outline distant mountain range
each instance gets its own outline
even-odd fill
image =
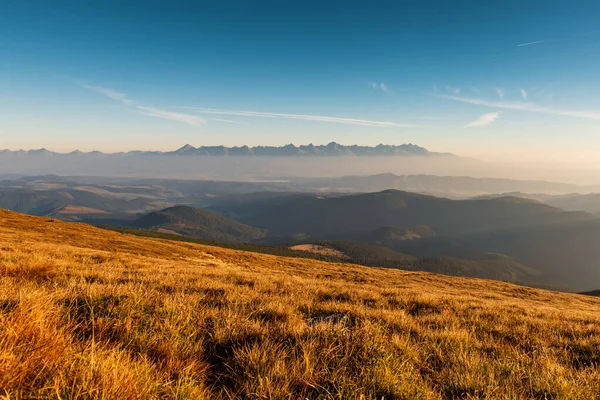
[[[431,152],[424,148],[413,144],[365,146],[353,145],[343,145],[332,142],[326,145],[312,145],[314,144],[296,146],[292,144],[281,146],[236,146],[232,147],[222,146],[205,146],[195,147],[187,144],[177,150],[164,152],[158,151],[144,151],[136,150],[118,153],[110,153],[110,155],[164,155],[189,156],[443,156],[455,156],[452,154]],[[15,151],[1,150],[0,154],[21,155],[64,155],[71,156],[94,155],[109,155],[98,151],[94,151],[86,153],[78,150],[68,153],[58,153],[42,148],[28,151],[22,150]]]

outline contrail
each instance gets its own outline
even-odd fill
[[[538,44],[546,42],[545,40],[541,40],[543,41],[538,41],[525,43],[517,45],[517,47],[521,47],[526,46]]]

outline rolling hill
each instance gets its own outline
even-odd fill
[[[574,194],[559,196],[553,196],[544,201],[548,204],[569,211],[583,211],[595,214],[600,214],[600,193],[591,193],[589,194]]]
[[[519,195],[468,200],[453,200],[393,190],[375,193],[356,194],[338,193],[303,193],[284,191],[296,187],[313,187],[316,182],[225,182],[87,177],[63,177],[48,175],[40,177],[19,177],[0,182],[0,207],[36,215],[46,215],[61,219],[116,226],[131,226],[141,215],[176,204],[211,205],[210,209],[236,221],[223,221],[198,229],[195,218],[190,221],[165,221],[165,226],[143,224],[142,228],[193,236],[217,241],[260,242],[265,244],[308,243],[339,240],[387,247],[395,252],[421,259],[463,259],[461,267],[445,268],[449,261],[433,263],[440,271],[471,271],[466,276],[522,276],[514,271],[501,275],[486,261],[483,270],[490,269],[490,274],[481,275],[482,254],[499,253],[540,273],[533,280],[515,281],[578,292],[596,289],[600,283],[600,218],[580,212],[569,212],[539,202],[578,199],[579,195],[559,196],[538,195],[538,201],[519,199]],[[383,266],[380,256],[364,250],[356,251],[362,264]],[[231,232],[223,232],[239,223],[250,226],[238,226]],[[585,196],[591,200],[580,204],[593,205],[593,195]],[[474,261],[478,267],[463,268]],[[429,177],[416,177],[428,183]],[[468,186],[480,181],[464,182]],[[213,214],[208,220],[221,218]]]
[[[574,184],[543,181],[494,178],[478,178],[466,176],[441,176],[421,174],[409,175],[398,175],[391,173],[383,173],[374,175],[358,176],[347,176],[335,178],[322,179],[322,186],[326,186],[331,189],[338,189],[350,188],[355,192],[375,192],[389,189],[393,189],[438,195],[458,196],[462,198],[486,194],[514,192],[542,193],[549,194],[564,194],[580,192],[589,192],[592,188]]]
[[[566,211],[582,211],[597,215],[600,214],[600,193],[588,193],[582,194],[578,193],[574,193],[558,195],[552,195],[537,193],[533,193],[511,192],[513,193],[491,194],[476,197],[480,199],[487,199],[510,196],[536,200],[555,207],[560,208]]]
[[[409,271],[422,271],[454,276],[482,278],[536,286],[540,280],[540,272],[514,260],[510,257],[502,254],[490,253],[483,254],[475,253],[463,258],[444,256],[418,258],[383,246],[351,241],[320,241],[315,243],[323,254],[338,254],[333,259],[339,262],[349,262],[369,266],[401,269]],[[326,251],[331,249],[334,253]]]
[[[513,197],[467,200],[453,200],[393,190],[382,192],[335,197],[299,196],[254,202],[246,209],[243,204],[220,208],[219,211],[236,217],[242,222],[269,230],[269,235],[287,238],[301,236],[304,241],[335,240],[351,240],[387,246],[395,251],[422,259],[446,257],[478,261],[485,253],[500,253],[540,273],[535,278],[535,284],[573,291],[594,290],[600,283],[600,219],[590,214],[579,212],[569,212],[532,200]],[[424,235],[408,232],[421,225]]]
[[[69,188],[56,188],[49,190],[34,190],[27,188],[0,188],[0,208],[8,209],[33,215],[49,215],[68,220],[77,220],[91,217],[98,214],[111,214],[120,215],[145,211],[156,209],[161,203],[149,198],[140,197],[130,198],[111,197],[93,192],[91,188],[84,188],[85,190]]]
[[[476,254],[469,260],[452,257],[433,257],[421,259],[399,252],[387,247],[366,243],[350,241],[319,241],[314,243],[286,244],[275,245],[260,243],[236,242],[220,242],[154,231],[135,229],[124,227],[103,227],[112,230],[138,236],[163,239],[187,243],[194,243],[225,248],[286,257],[315,259],[323,261],[348,263],[376,267],[391,268],[409,271],[423,271],[432,272],[455,276],[485,278],[520,284],[536,286],[540,273],[533,269],[526,267],[507,256],[498,254]]]
[[[600,298],[529,288],[498,282],[266,255],[195,244],[138,237],[43,217],[32,217],[0,210],[0,385],[5,396],[12,398],[184,398],[207,399],[244,398],[412,398],[431,399],[478,398],[599,399]]]
[[[584,213],[567,213],[557,208],[529,200],[513,197],[498,198],[486,200],[453,200],[394,190],[386,190],[381,192],[351,195],[339,197],[323,197],[316,195],[298,196],[252,203],[253,214],[248,215],[248,209],[244,204],[216,210],[227,215],[237,215],[239,220],[250,225],[268,229],[272,234],[287,235],[302,233],[317,239],[343,238],[364,233],[388,226],[412,226],[425,225],[440,234],[463,234],[558,223],[591,220],[591,216]]]
[[[399,241],[412,240],[432,237],[437,234],[429,227],[424,225],[410,227],[400,226],[386,226],[376,229],[376,230],[365,235],[365,239],[377,242],[383,244],[392,244]]]
[[[237,222],[215,213],[202,209],[195,208],[187,206],[175,206],[159,211],[152,212],[137,219],[132,225],[139,228],[155,230],[161,232],[178,234],[210,240],[236,242],[244,242],[255,241],[264,238],[266,233],[259,229]]]
[[[165,179],[116,178],[89,176],[60,176],[52,175],[15,177],[7,176],[0,180],[0,205],[8,209],[38,215],[57,206],[74,206],[91,208],[118,214],[154,211],[171,205],[182,204],[198,207],[208,207],[230,209],[241,204],[251,212],[252,207],[272,203],[280,199],[316,195],[324,197],[342,196],[354,193],[375,192],[388,189],[399,189],[407,191],[459,198],[465,197],[462,193],[486,194],[488,198],[509,196],[548,200],[548,204],[553,205],[552,200],[567,202],[555,205],[566,210],[597,212],[594,195],[581,195],[581,202],[576,194],[553,196],[549,194],[530,195],[519,190],[497,195],[496,188],[521,188],[530,192],[537,190],[553,193],[590,192],[594,188],[546,182],[480,179],[461,177],[442,177],[422,175],[399,176],[391,174],[382,174],[361,177],[289,179],[279,180],[239,181],[189,180]],[[78,216],[71,214],[60,218],[72,219]],[[81,214],[79,219],[85,219],[85,214]]]

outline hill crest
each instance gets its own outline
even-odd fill
[[[216,213],[203,209],[180,205],[152,212],[141,217],[134,222],[133,226],[140,228],[147,229],[168,231],[183,235],[209,240],[235,242],[254,241],[265,237],[265,231],[232,220]]]

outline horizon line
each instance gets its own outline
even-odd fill
[[[310,143],[297,145],[291,142],[286,144],[280,145],[259,144],[250,146],[251,145],[207,145],[193,146],[188,143],[173,150],[156,150],[150,149],[146,150],[134,148],[134,149],[109,152],[95,149],[94,150],[84,151],[78,149],[58,151],[52,150],[46,147],[23,149],[25,148],[12,149],[8,148],[0,149],[0,154],[9,152],[14,153],[49,153],[65,155],[69,155],[75,153],[86,154],[95,153],[99,153],[108,155],[113,154],[126,154],[134,152],[159,153],[173,153],[187,147],[195,149],[206,148],[215,148],[240,149],[246,147],[250,149],[257,148],[283,148],[289,146],[293,146],[297,148],[310,146],[319,147],[324,147],[333,144],[345,147],[351,147],[376,148],[380,146],[394,147],[409,146],[421,148],[430,152],[427,148],[413,143],[388,144],[380,143],[375,145],[349,144],[344,144],[334,141],[323,144],[318,144]],[[451,154],[449,153],[441,153],[444,154]]]

